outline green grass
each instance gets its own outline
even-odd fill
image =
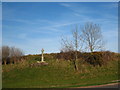
[[[3,72],[2,76],[3,82],[3,88],[61,88],[76,87],[92,85],[97,85],[107,83],[109,83],[114,80],[118,80],[118,61],[110,61],[107,66],[97,67],[92,67],[92,66],[87,64],[81,65],[77,64],[79,65],[79,70],[78,72],[74,71],[74,69],[71,63],[72,62],[66,61],[57,61],[53,60],[45,61],[49,63],[49,65],[47,66],[42,66],[30,68],[29,65],[31,63],[37,62],[34,60],[28,60],[21,63],[14,65],[8,65],[4,66],[3,64]]]

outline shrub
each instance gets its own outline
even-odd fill
[[[117,55],[115,55],[115,53],[108,51],[104,51],[102,52],[98,52],[86,53],[82,53],[81,58],[82,56],[82,60],[83,59],[88,63],[94,66],[99,65],[99,66],[106,65],[107,65],[107,61],[108,63],[109,61],[117,59]]]
[[[72,60],[76,59],[75,58],[75,52],[74,51],[70,51],[68,52],[61,52],[57,54],[57,59]]]
[[[94,66],[98,65],[101,66],[103,62],[102,57],[102,55],[97,53],[89,53],[85,59],[85,61],[93,65]]]

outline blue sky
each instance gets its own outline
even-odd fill
[[[52,2],[51,3],[47,2],[34,2],[36,3],[31,2],[7,3],[3,2],[5,3],[2,3],[2,35],[3,45],[15,46],[16,47],[21,48],[24,52],[26,54],[37,54],[41,53],[41,49],[44,48],[46,53],[57,52],[61,51],[60,50],[60,38],[63,34],[67,37],[71,37],[71,31],[74,27],[76,25],[82,26],[87,22],[92,22],[100,25],[106,45],[105,47],[106,49],[111,51],[118,52],[118,6],[116,2],[112,2],[110,3],[106,2],[100,3],[90,2],[92,3],[84,2],[85,3],[81,2],[76,3],[70,2],[60,2],[56,3]]]

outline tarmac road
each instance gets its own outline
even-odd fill
[[[97,87],[95,88],[118,88],[120,85],[120,84],[116,83],[117,84],[111,84],[103,86]]]
[[[91,86],[81,87],[77,87],[80,88],[118,88],[119,87],[120,89],[119,85],[120,87],[120,82],[119,84],[117,83],[112,83],[112,84],[100,85]]]

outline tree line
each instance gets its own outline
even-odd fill
[[[2,64],[3,62],[5,66],[7,63],[12,63],[10,64],[14,63],[15,65],[15,63],[20,61],[21,60],[23,55],[24,55],[23,51],[20,49],[15,47],[3,46],[2,47],[0,51],[2,51]]]

